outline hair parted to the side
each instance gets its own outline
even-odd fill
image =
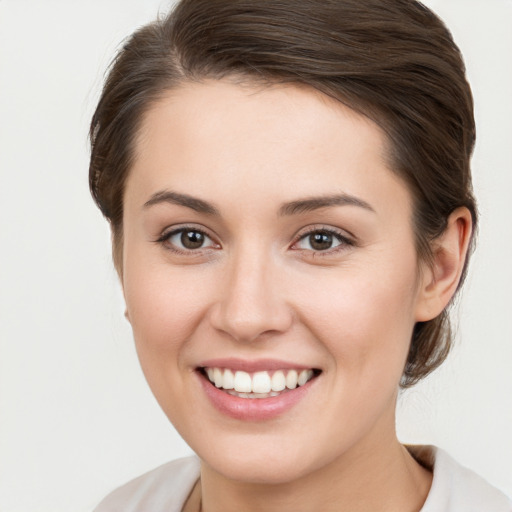
[[[418,257],[431,261],[431,242],[444,231],[448,217],[457,207],[464,206],[471,212],[474,230],[477,223],[477,212],[471,184],[470,160],[475,138],[472,97],[461,55],[448,30],[438,17],[419,2],[411,0],[181,0],[169,15],[140,29],[130,37],[113,62],[91,124],[90,186],[94,199],[111,224],[115,266],[122,273],[123,204],[124,185],[133,160],[134,144],[142,118],[150,106],[168,90],[206,79],[232,78],[266,84],[284,83],[305,85],[327,94],[376,122],[386,133],[390,144],[392,169],[404,180],[414,198],[414,222]],[[401,387],[409,387],[438,367],[447,356],[451,343],[449,316],[446,310],[436,319],[416,324]]]

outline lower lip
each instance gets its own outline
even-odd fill
[[[239,420],[250,421],[262,421],[271,419],[279,416],[290,409],[305,397],[312,385],[318,377],[313,378],[304,385],[288,391],[274,397],[249,399],[231,395],[215,387],[202,373],[198,372],[199,379],[207,396],[216,409],[228,416]]]

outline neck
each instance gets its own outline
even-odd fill
[[[370,510],[382,512],[420,512],[429,491],[432,479],[431,473],[418,464],[409,453],[398,441],[393,428],[393,438],[384,440],[381,438],[376,442],[357,447],[328,464],[293,481],[276,484],[256,484],[227,479],[205,463],[202,464],[201,478],[202,512],[233,512],[241,510],[248,512],[258,511],[273,512],[309,512],[314,509],[326,512],[360,512]]]

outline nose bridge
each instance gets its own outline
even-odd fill
[[[214,322],[215,327],[227,333],[234,338],[240,341],[253,341],[263,334],[283,332],[291,325],[292,316],[284,296],[284,292],[277,263],[269,250],[260,244],[252,243],[243,244],[228,257],[229,261],[221,297],[215,309]]]

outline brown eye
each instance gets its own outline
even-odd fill
[[[341,234],[333,231],[320,229],[318,230],[311,231],[302,236],[294,246],[295,249],[306,250],[316,252],[329,251],[330,249],[334,249],[340,246],[348,246],[353,245],[352,241]]]
[[[310,234],[308,238],[309,244],[312,249],[320,251],[330,249],[333,244],[333,235],[329,233],[323,232],[315,232],[317,233]]]
[[[191,251],[213,247],[216,245],[210,237],[200,230],[189,228],[183,228],[174,231],[166,235],[164,235],[160,241],[175,248],[179,251]]]
[[[181,244],[187,249],[197,249],[201,247],[204,243],[205,237],[203,233],[196,231],[183,231],[180,238]]]

